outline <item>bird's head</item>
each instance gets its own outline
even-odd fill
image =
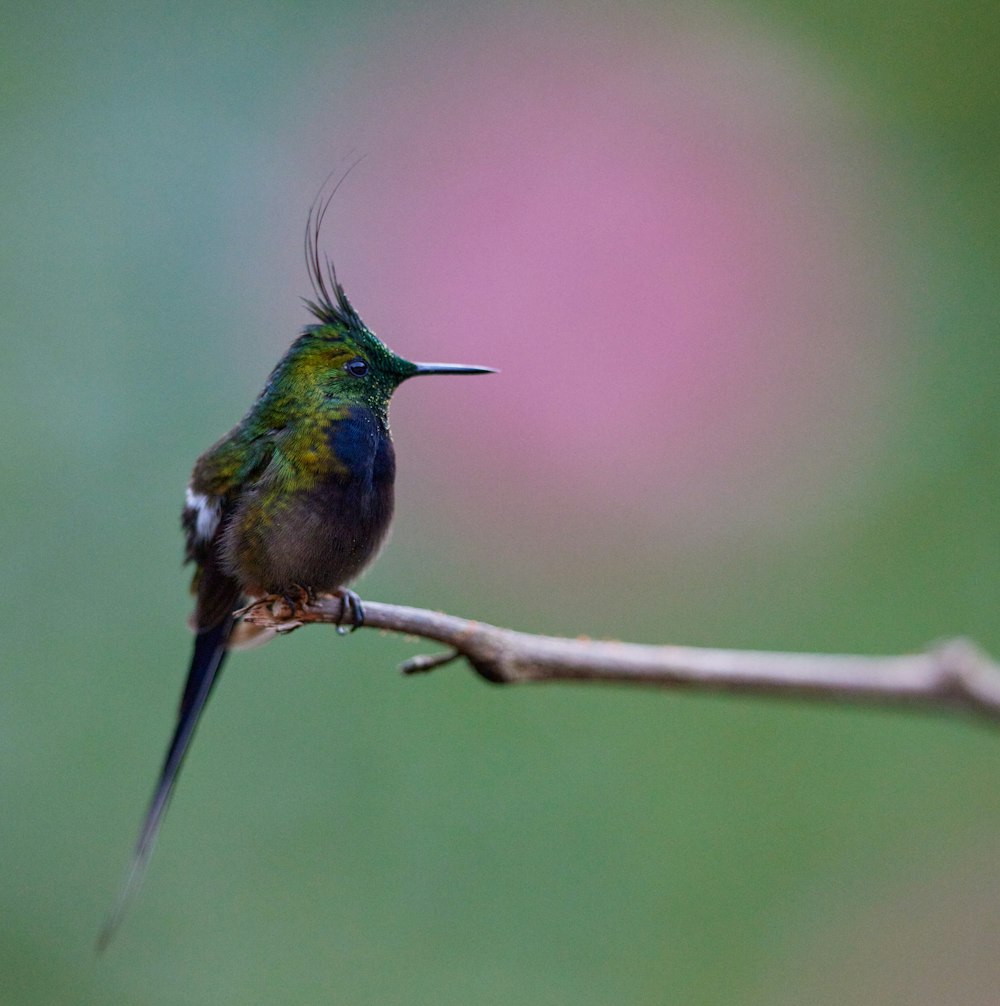
[[[310,213],[306,236],[306,260],[314,296],[304,302],[317,321],[307,327],[287,358],[300,384],[309,384],[330,400],[363,404],[384,416],[393,392],[403,381],[415,376],[438,374],[479,374],[497,372],[491,368],[457,364],[415,363],[396,355],[367,327],[348,299],[328,259],[322,268],[318,248],[324,208],[317,213]]]

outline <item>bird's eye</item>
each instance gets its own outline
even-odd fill
[[[355,358],[347,363],[345,368],[350,375],[357,377],[362,377],[366,375],[368,371],[368,366],[367,362],[360,358]]]

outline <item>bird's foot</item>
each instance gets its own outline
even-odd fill
[[[315,595],[311,588],[296,584],[291,584],[279,595],[291,611],[290,617],[296,617],[305,608],[315,600]]]
[[[316,598],[310,589],[293,583],[286,589],[280,592],[260,595],[254,598],[244,607],[239,609],[233,613],[236,618],[252,625],[261,625],[267,628],[273,628],[280,633],[286,633],[304,624],[304,610]]]
[[[343,635],[354,631],[364,625],[365,618],[363,604],[358,594],[348,588],[340,588],[332,593],[340,598],[341,602],[340,624],[336,625],[338,634]],[[344,624],[349,622],[351,626]]]

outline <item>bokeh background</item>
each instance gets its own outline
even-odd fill
[[[400,462],[395,540],[360,588],[369,597],[445,609],[533,631],[723,646],[894,654],[960,632],[999,653],[997,390],[1000,336],[1000,29],[990,5],[816,0],[654,4],[8,3],[0,36],[0,338],[0,577],[0,1004],[33,1004],[789,1004],[995,1002],[1000,972],[1000,737],[979,725],[929,716],[580,686],[498,691],[455,667],[412,681],[394,673],[414,641],[312,628],[232,660],[193,749],[142,894],[109,953],[96,960],[93,941],[118,884],[169,733],[190,645],[177,516],[192,459],[241,415],[306,317],[301,242],[307,208],[324,178],[365,156],[335,197],[324,242],[367,323],[405,356],[499,366],[500,377],[417,381],[399,391],[392,414]]]

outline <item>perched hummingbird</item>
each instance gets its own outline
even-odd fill
[[[276,594],[292,598],[307,593],[340,593],[356,627],[364,620],[360,600],[346,587],[374,559],[386,537],[393,513],[395,462],[387,415],[390,397],[401,382],[418,375],[493,373],[490,368],[445,364],[414,364],[394,354],[365,324],[349,302],[329,260],[320,267],[319,234],[332,196],[310,209],[306,232],[306,261],[315,299],[304,302],[316,320],[305,328],[275,368],[247,416],[196,461],[182,514],[187,559],[196,565],[191,589],[196,599],[191,622],[197,636],[174,731],[119,899],[99,936],[98,949],[106,946],[139,885],[191,739],[231,646],[252,632],[240,622],[238,608],[257,598]]]

